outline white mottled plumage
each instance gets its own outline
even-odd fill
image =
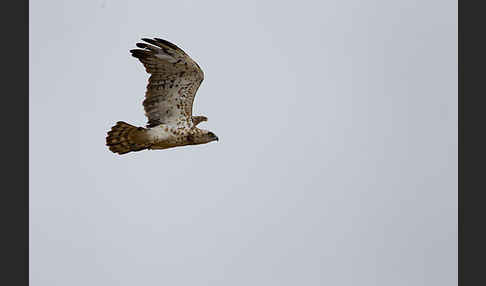
[[[192,107],[195,95],[204,77],[203,72],[195,61],[194,61],[181,49],[169,42],[158,38],[150,39],[143,38],[146,43],[137,43],[138,49],[131,50],[132,55],[141,61],[150,77],[143,103],[148,122],[146,128],[132,126],[124,122],[118,122],[108,134],[107,143],[111,151],[120,154],[147,149],[165,149],[178,146],[202,144],[219,139],[212,132],[197,128],[196,125],[208,119],[203,116],[192,116]]]

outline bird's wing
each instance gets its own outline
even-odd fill
[[[142,38],[147,43],[139,43],[135,44],[141,49],[134,49],[130,51],[132,55],[140,60],[146,69],[147,73],[151,74],[143,103],[148,122],[147,126],[152,127],[161,124],[173,124],[178,125],[191,123],[192,109],[194,98],[198,88],[203,80],[204,76],[203,72],[197,63],[193,60],[181,49],[175,45],[167,41],[158,38],[150,39]]]

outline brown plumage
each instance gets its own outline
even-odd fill
[[[165,149],[178,146],[202,144],[217,140],[219,138],[211,132],[195,127],[200,123],[208,119],[204,116],[192,116],[192,108],[195,95],[205,75],[198,64],[193,60],[181,49],[168,41],[157,38],[152,39],[142,38],[147,43],[136,43],[137,49],[129,50],[133,56],[141,61],[150,76],[143,104],[148,121],[146,128],[132,126],[124,122],[118,122],[108,133],[106,142],[112,152],[120,154],[147,149]]]
[[[147,129],[140,127],[136,127],[125,122],[119,121],[116,125],[111,128],[106,139],[107,145],[111,151],[119,154],[123,154],[127,153],[131,151],[138,151],[143,150],[151,146],[150,141],[147,135]]]

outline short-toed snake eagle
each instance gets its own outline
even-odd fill
[[[197,128],[196,125],[203,121],[207,121],[206,116],[192,116],[192,108],[195,95],[204,77],[203,72],[197,63],[193,60],[181,49],[175,45],[165,40],[157,38],[151,39],[143,38],[144,43],[139,43],[135,45],[141,49],[130,50],[132,56],[140,60],[150,75],[143,104],[148,121],[146,128],[134,126],[121,121],[111,128],[106,139],[106,144],[112,152],[120,154],[147,149],[165,149],[180,146],[202,144],[217,140],[217,136],[210,131]]]

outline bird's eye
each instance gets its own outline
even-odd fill
[[[216,135],[214,133],[210,132],[207,134],[211,137],[214,137]]]

